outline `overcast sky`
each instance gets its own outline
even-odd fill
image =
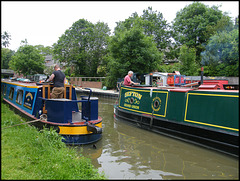
[[[72,24],[80,19],[84,19],[93,23],[102,22],[107,23],[112,33],[116,25],[116,22],[123,21],[132,15],[132,13],[137,12],[140,17],[144,10],[151,6],[154,12],[155,11],[162,13],[165,20],[169,23],[174,20],[176,13],[188,5],[193,3],[193,1],[1,1],[1,33],[7,31],[11,36],[10,45],[8,48],[16,51],[20,46],[21,41],[26,39],[30,45],[38,45],[51,46],[58,41],[59,37],[69,28],[73,25]],[[199,1],[210,7],[213,5],[223,5],[219,9],[224,12],[228,12],[230,17],[234,18],[238,16],[239,12],[239,1]]]

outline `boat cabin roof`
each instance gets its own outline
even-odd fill
[[[21,86],[26,87],[37,88],[41,86],[38,85],[34,82],[25,82],[19,81],[8,79],[2,79],[1,82],[4,82],[9,84]]]

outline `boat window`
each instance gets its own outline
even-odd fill
[[[21,105],[23,101],[23,90],[19,90],[18,89],[17,94],[16,102]]]
[[[7,88],[5,84],[3,86],[2,84],[1,91],[1,92],[3,95],[4,97],[6,94],[6,88]]]
[[[1,93],[3,93],[5,85],[1,85]]]
[[[11,86],[9,93],[9,99],[13,99],[14,92],[14,88],[12,87]]]
[[[3,95],[6,96],[7,88],[6,84],[5,86]]]

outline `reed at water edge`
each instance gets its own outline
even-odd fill
[[[12,126],[21,123],[22,118],[9,109],[8,105],[4,104],[1,98],[1,179],[6,180],[61,180],[102,180],[106,179],[104,173],[99,173],[93,166],[90,159],[82,156],[73,148],[68,147],[61,141],[62,137],[53,130],[45,129],[38,131],[35,127],[24,124],[17,126]]]

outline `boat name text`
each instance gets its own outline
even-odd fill
[[[140,101],[142,97],[142,95],[136,92],[130,91],[125,93],[125,98],[128,97],[132,96],[138,98]]]

